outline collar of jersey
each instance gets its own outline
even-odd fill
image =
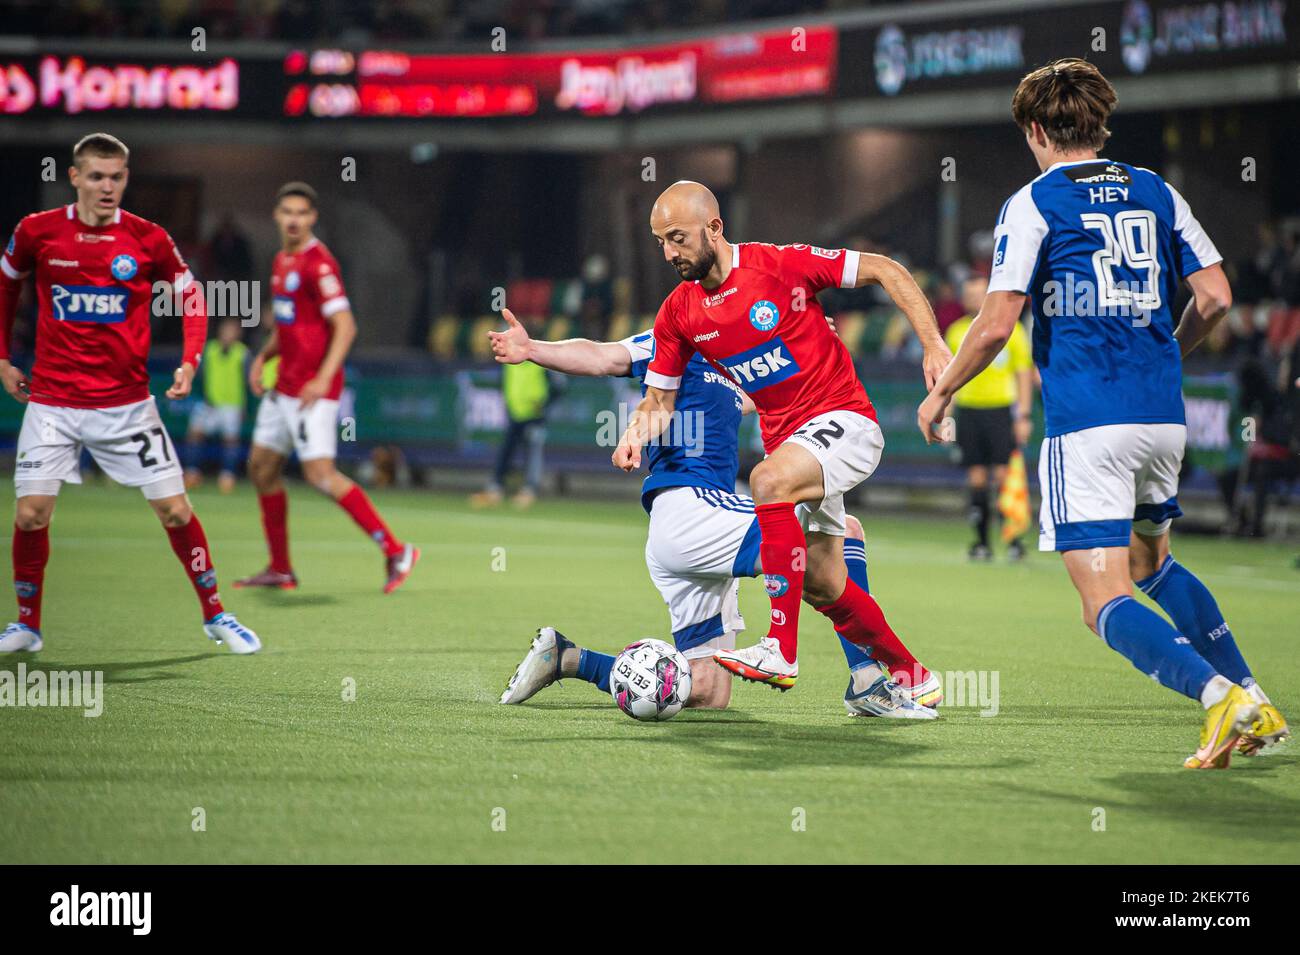
[[[76,219],[75,202],[70,204],[66,207],[68,220],[72,220]],[[113,221],[110,225],[120,224],[122,211],[120,206],[115,209],[115,213]],[[101,226],[87,226],[83,223],[79,223],[86,228],[107,228],[107,225]]]
[[[1041,179],[1056,170],[1077,165],[1092,163],[1110,163],[1112,162],[1104,157],[1100,156],[1096,158],[1072,161],[1063,161],[1055,163],[1046,170],[1041,173],[1035,180]]]
[[[723,288],[731,278],[731,274],[735,269],[739,267],[739,243],[729,243],[732,250],[733,258],[732,267],[726,280],[715,290],[708,294],[715,294]],[[694,280],[694,284],[700,286],[700,280]],[[707,289],[702,291],[708,292]]]

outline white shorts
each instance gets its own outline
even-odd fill
[[[152,397],[134,403],[105,409],[82,409],[29,403],[25,410],[17,447],[15,478],[17,496],[38,495],[57,495],[63,482],[81,484],[80,457],[83,446],[111,479],[124,486],[141,488],[149,500],[184,494],[183,474],[177,455]]]
[[[1148,537],[1166,533],[1172,519],[1182,515],[1176,497],[1186,438],[1185,425],[1164,423],[1160,424],[1124,424],[1095,427],[1044,439],[1039,460],[1041,502],[1039,547],[1043,552],[1129,546],[1131,530]]]
[[[304,413],[299,398],[284,395],[272,389],[264,395],[258,408],[252,440],[253,444],[268,448],[286,456],[295,451],[300,461],[337,457],[339,400],[319,399]]]
[[[708,657],[718,650],[735,648],[735,633],[745,628],[738,606],[739,578],[753,576],[758,562],[759,532],[751,498],[706,488],[680,487],[659,491],[652,503],[645,559],[652,579],[668,606],[675,645],[689,659]]]
[[[192,409],[189,421],[189,431],[200,433],[207,437],[217,432],[226,442],[239,439],[243,418],[243,408],[237,405],[224,405],[216,406],[200,401]]]
[[[845,510],[843,495],[868,478],[876,469],[882,456],[884,444],[883,433],[876,422],[856,412],[840,410],[825,413],[810,420],[792,434],[784,443],[793,442],[806,449],[816,457],[822,468],[824,497],[818,506],[809,505],[809,512],[801,518],[805,531],[845,537]]]

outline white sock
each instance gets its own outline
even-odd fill
[[[1254,701],[1262,705],[1270,704],[1271,702],[1258,683],[1251,680],[1248,685],[1244,685],[1244,688]]]
[[[1228,694],[1233,685],[1227,678],[1221,675],[1215,675],[1206,685],[1201,694],[1201,701],[1204,708],[1208,710],[1213,706],[1221,702]]]
[[[851,671],[851,677],[853,693],[858,694],[868,689],[878,680],[885,675],[883,670],[878,664],[868,664]]]

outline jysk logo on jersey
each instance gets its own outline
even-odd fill
[[[759,331],[769,331],[777,326],[779,319],[779,311],[776,305],[768,300],[760,300],[752,304],[749,315],[751,323]]]
[[[69,286],[55,284],[50,287],[55,320],[66,322],[86,322],[111,324],[126,321],[129,290],[121,287]]]
[[[138,273],[138,264],[134,257],[128,254],[119,254],[111,260],[110,269],[113,277],[120,281],[126,281],[131,279]]]
[[[732,377],[746,391],[751,393],[781,382],[799,373],[800,369],[782,340],[778,337],[739,354],[723,359],[719,362]]]
[[[273,297],[273,315],[276,322],[280,324],[292,324],[295,320],[295,304],[292,297],[279,295]]]

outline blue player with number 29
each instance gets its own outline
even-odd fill
[[[1179,193],[1151,170],[1098,157],[1117,95],[1095,65],[1065,58],[1024,76],[1013,98],[1013,115],[1043,173],[1008,199],[999,218],[988,295],[958,354],[918,410],[918,427],[930,442],[954,392],[990,363],[1006,342],[1029,296],[1033,304],[1033,357],[1041,372],[1046,428],[1039,461],[1041,495],[1040,550],[1059,551],[1082,600],[1085,623],[1140,671],[1204,705],[1206,716],[1198,750],[1183,763],[1193,769],[1226,768],[1234,749],[1248,756],[1273,748],[1288,736],[1287,723],[1254,679],[1214,598],[1202,582],[1169,554],[1169,527],[1180,511],[1176,495],[1187,432],[1181,391],[1182,358],[1196,348],[1231,307],[1231,294],[1219,254]],[[1182,280],[1194,296],[1176,324],[1171,309]],[[1134,582],[1163,609],[1173,623],[1133,599]]]

